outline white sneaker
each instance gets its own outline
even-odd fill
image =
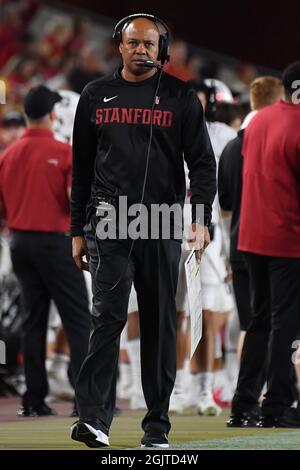
[[[79,420],[72,425],[70,429],[70,437],[74,440],[85,443],[88,447],[93,448],[105,447],[109,446],[109,442],[108,435],[103,430],[98,428],[96,422],[92,420],[88,420],[89,422]]]
[[[201,392],[199,399],[198,398],[197,409],[199,414],[207,416],[218,416],[221,414],[222,410],[216,403],[214,400],[211,392]]]
[[[145,432],[145,433],[141,441],[141,448],[146,448],[148,447],[153,448],[168,449],[169,447],[168,436],[164,433],[153,435],[150,433]]]

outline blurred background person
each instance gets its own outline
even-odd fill
[[[170,46],[170,60],[163,69],[169,74],[184,81],[192,80],[194,78],[193,69],[189,64],[188,53],[188,46],[186,42],[181,40],[174,40]]]
[[[4,115],[2,119],[0,130],[0,152],[2,152],[10,145],[17,141],[24,131],[26,127],[25,117],[22,113],[16,112],[11,111]]]
[[[61,316],[71,349],[71,380],[74,384],[82,362],[86,354],[90,329],[90,316],[86,288],[83,276],[76,268],[71,255],[71,240],[68,234],[70,223],[69,202],[71,171],[71,146],[54,140],[51,127],[55,116],[53,110],[55,103],[61,100],[61,96],[42,85],[31,90],[26,97],[24,103],[25,112],[28,120],[28,128],[20,139],[2,154],[0,164],[0,177],[1,199],[7,224],[11,234],[10,248],[13,266],[21,287],[22,309],[21,307],[24,367],[26,382],[26,391],[22,398],[22,406],[18,412],[18,416],[48,416],[56,413],[44,403],[48,390],[48,385],[45,366],[45,350],[50,300],[53,299]],[[18,171],[21,166],[23,171]]]
[[[298,124],[300,116],[300,107],[293,103],[294,83],[300,75],[300,61],[287,66],[282,76],[285,98],[259,111],[248,126],[244,135],[242,151],[243,157],[243,185],[238,245],[238,250],[243,251],[248,267],[252,297],[252,318],[245,337],[237,386],[232,404],[232,415],[228,423],[229,426],[257,425],[261,427],[285,427],[300,428],[300,418],[299,407],[293,407],[299,398],[296,388],[295,371],[291,356],[292,344],[299,338],[300,326],[300,209],[299,162],[300,130]],[[261,420],[258,403],[265,366],[266,368],[267,388],[261,408]]]
[[[241,332],[238,351],[240,357],[244,337],[251,320],[249,275],[246,263],[243,254],[237,248],[240,217],[240,209],[242,189],[242,169],[243,163],[242,150],[243,138],[245,130],[248,125],[259,110],[283,98],[284,92],[282,81],[275,77],[268,76],[256,78],[250,85],[250,94],[251,112],[246,116],[241,129],[238,133],[237,137],[227,144],[220,157],[218,177],[218,186],[219,200],[223,216],[230,217],[230,259],[233,281],[233,285],[239,318]]]

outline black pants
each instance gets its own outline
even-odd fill
[[[90,339],[89,352],[80,372],[76,386],[76,398],[81,418],[87,417],[100,418],[109,430],[113,418],[120,335],[127,320],[128,300],[133,281],[137,292],[140,318],[142,384],[148,411],[142,423],[144,431],[153,430],[169,433],[170,425],[168,414],[169,399],[173,388],[176,372],[176,314],[175,297],[178,275],[178,267],[181,251],[180,243],[173,240],[136,240],[128,264],[127,261],[131,240],[96,240],[94,231],[88,224],[85,231],[90,259],[90,268],[92,276],[93,296],[93,306],[92,315],[93,331]],[[115,289],[109,292],[102,292],[111,288],[121,276],[121,280]]]
[[[232,276],[233,286],[237,308],[239,318],[240,326],[241,331],[247,331],[251,321],[250,295],[250,286],[249,275],[248,271],[245,267],[232,265]]]
[[[285,408],[290,406],[297,396],[295,392],[295,373],[292,358],[293,351],[292,343],[298,336],[300,329],[300,259],[270,257],[247,253],[246,258],[250,276],[251,298],[251,304],[253,316],[250,326],[246,334],[242,355],[237,389],[233,401],[233,411],[257,403],[262,388],[265,366],[267,378],[267,392],[262,405],[266,412],[279,413]]]
[[[37,406],[41,404],[48,392],[48,386],[45,365],[46,338],[50,300],[53,299],[60,315],[65,332],[69,342],[71,353],[71,380],[74,384],[87,351],[90,331],[91,317],[89,310],[87,292],[83,275],[77,268],[71,256],[71,238],[63,234],[33,232],[13,231],[11,242],[11,252],[13,267],[21,286],[22,298],[22,325],[24,365],[27,390],[23,397],[23,406]]]

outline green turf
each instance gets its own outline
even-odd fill
[[[221,439],[217,439],[198,441],[186,442],[183,444],[175,444],[172,446],[174,450],[177,449],[194,450],[192,449],[203,450],[300,450],[300,431],[279,432],[268,434],[262,434],[262,430],[254,436],[244,436]]]
[[[300,431],[277,429],[229,429],[225,427],[226,415],[215,417],[183,416],[172,417],[172,430],[170,437],[171,449],[284,449],[300,449]],[[0,432],[0,449],[14,450],[19,449],[56,449],[89,450],[85,445],[72,441],[69,436],[69,426],[75,420],[58,418],[28,420],[20,418],[18,422],[1,423]],[[114,420],[111,430],[110,437],[111,449],[132,449],[138,447],[142,433],[140,426],[143,413],[138,412],[122,415]]]

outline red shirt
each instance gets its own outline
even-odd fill
[[[300,105],[280,101],[261,110],[253,119],[247,128],[245,133],[242,153],[244,157],[243,172],[243,187],[238,249],[244,251],[265,255],[281,257],[300,257]]]
[[[7,224],[10,229],[29,231],[56,232],[68,232],[70,228],[70,215],[69,202],[66,189],[71,186],[71,173],[72,157],[71,146],[55,140],[52,133],[48,130],[32,129],[27,129],[19,140],[4,151],[0,158],[0,196],[6,210]]]

